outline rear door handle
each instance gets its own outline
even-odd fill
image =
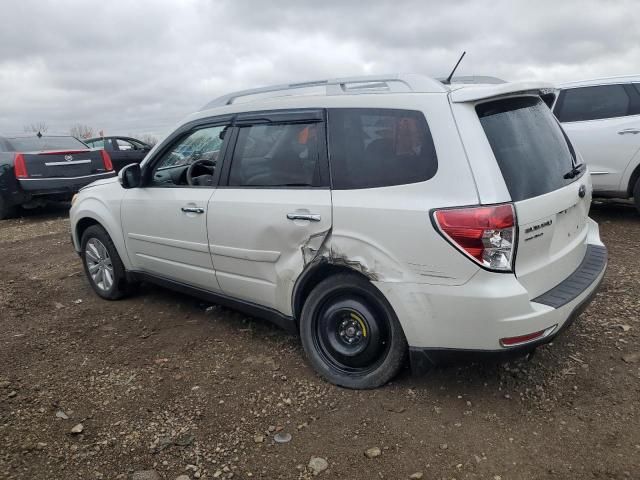
[[[633,135],[640,133],[640,129],[639,129],[630,128],[626,129],[619,131],[618,132],[619,135],[630,134],[635,134]]]
[[[181,210],[186,213],[192,213],[203,214],[205,211],[205,209],[200,207],[182,207]]]
[[[292,213],[288,213],[287,215],[287,219],[292,220],[305,220],[310,221],[317,222],[321,221],[321,216],[317,214],[310,214]]]

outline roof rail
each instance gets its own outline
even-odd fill
[[[328,79],[271,86],[238,91],[224,95],[215,99],[204,106],[200,111],[232,104],[238,98],[247,96],[283,92],[290,92],[304,88],[317,87],[326,87],[326,95],[335,95],[351,93],[366,93],[374,91],[400,91],[421,92],[428,93],[445,92],[449,90],[436,80],[426,76],[415,74],[391,74],[389,75],[379,75],[363,76]]]
[[[457,76],[452,78],[450,82],[452,84],[496,84],[507,83],[506,81],[500,78],[492,76],[476,75],[469,75],[467,76]],[[444,82],[445,78],[437,78],[438,81]]]

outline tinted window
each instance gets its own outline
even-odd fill
[[[134,145],[130,142],[126,140],[122,139],[116,139],[116,143],[117,145],[119,150],[122,151],[132,150],[134,149]]]
[[[630,98],[622,85],[602,85],[604,86],[584,87],[564,90],[556,107],[556,115],[561,122],[569,122],[602,119],[624,116],[628,114],[630,105]]]
[[[404,110],[380,109],[332,109],[329,113],[329,146],[332,175],[333,189],[350,189],[380,187],[421,182],[429,179],[434,176],[437,170],[437,158],[432,138],[425,117],[421,112]]]
[[[564,179],[564,175],[572,169],[574,158],[573,150],[559,125],[551,112],[539,97],[519,97],[481,104],[475,107],[513,201],[518,201],[538,196],[560,188],[570,183],[576,179]]]
[[[549,108],[552,108],[556,97],[557,96],[553,93],[548,93],[546,94],[542,94],[541,97],[542,99]]]
[[[231,165],[228,185],[233,186],[321,186],[320,175],[320,161],[321,123],[298,123],[296,124],[265,124],[249,126],[239,128],[238,138]]]
[[[191,164],[197,161],[209,161],[204,165],[195,167],[194,175],[203,176],[200,185],[210,185],[213,175],[212,165],[216,164],[225,136],[226,126],[213,126],[196,130],[181,139],[155,164],[151,184],[157,186],[186,186],[186,171]]]
[[[68,150],[85,149],[88,147],[85,144],[75,138],[70,136],[50,137],[44,136],[40,138],[36,136],[32,137],[12,138],[7,139],[13,151],[24,152],[50,150]]]

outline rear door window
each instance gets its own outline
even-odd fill
[[[575,160],[575,155],[569,141],[551,112],[539,97],[528,96],[498,100],[478,105],[476,110],[513,201],[519,201],[545,194],[563,187],[579,178],[565,179],[565,174],[572,170]]]
[[[567,89],[562,92],[555,108],[555,113],[560,122],[571,122],[604,119],[624,116],[628,115],[632,104],[631,99],[623,85],[600,85],[602,86],[583,87]]]
[[[414,183],[425,181],[433,177],[438,169],[437,157],[432,137],[425,116],[418,111],[389,109],[329,109],[329,145],[333,189],[352,189],[382,187]]]
[[[321,170],[321,142],[324,136],[322,123],[280,123],[278,124],[262,124],[239,127],[238,138],[234,152],[229,175],[228,185],[239,187],[322,187]]]

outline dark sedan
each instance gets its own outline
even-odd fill
[[[116,172],[120,170],[125,166],[132,163],[140,163],[152,147],[144,142],[135,138],[120,136],[113,136],[109,137],[100,137],[83,140],[86,144],[93,148],[104,148],[109,154]]]
[[[91,149],[72,136],[51,136],[38,134],[30,136],[0,137],[0,220],[16,214],[18,206],[29,207],[38,206],[49,200],[68,200],[81,188],[97,180],[115,176],[109,154],[103,150]]]

